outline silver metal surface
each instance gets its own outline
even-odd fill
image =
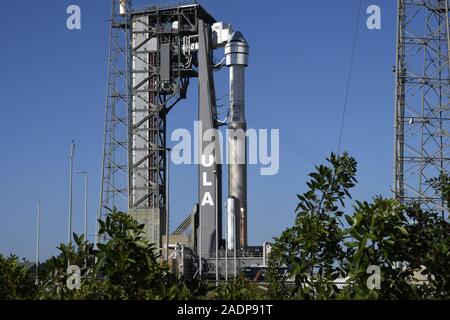
[[[146,237],[162,254],[165,241],[170,240],[167,228],[168,224],[167,181],[167,138],[166,129],[167,117],[171,109],[181,100],[185,98],[190,77],[198,76],[193,69],[191,56],[187,56],[181,51],[185,37],[197,34],[197,20],[199,16],[200,7],[193,5],[188,7],[182,7],[176,6],[163,8],[150,8],[146,11],[132,11],[130,19],[131,27],[131,91],[130,124],[129,132],[130,136],[129,157],[129,213],[145,226]]]
[[[237,249],[245,249],[247,244],[247,152],[245,130],[246,132],[245,105],[245,68],[248,64],[249,47],[245,39],[241,33],[236,30],[231,36],[225,48],[226,64],[229,68],[230,74],[230,101],[229,122],[228,127],[230,130],[228,137],[228,196],[236,198],[240,206],[235,209],[234,231],[236,235]]]
[[[110,27],[109,54],[105,115],[101,184],[98,212],[96,216],[95,245],[100,242],[99,233],[100,226],[98,221],[104,219],[106,215],[112,212],[113,208],[124,212],[128,211],[129,169],[129,155],[128,151],[129,141],[130,82],[130,59],[131,55],[129,51],[130,39],[130,24],[129,15],[120,16],[120,5],[119,0],[112,0]],[[131,0],[126,0],[126,7],[131,9]]]
[[[237,199],[233,197],[229,197],[227,200],[226,209],[227,207],[227,225],[226,236],[227,250],[234,250],[235,248],[235,241],[236,219],[236,215]]]
[[[165,243],[167,258],[170,245],[169,230],[168,149],[166,145],[166,121],[168,113],[180,100],[185,99],[190,78],[198,78],[199,90],[198,120],[203,124],[199,132],[200,137],[210,129],[218,129],[218,124],[213,72],[218,68],[213,61],[213,50],[225,44],[226,62],[230,70],[230,116],[229,127],[237,135],[246,129],[245,116],[245,68],[248,63],[248,46],[240,31],[229,36],[230,28],[224,24],[212,28],[216,20],[197,4],[185,5],[151,6],[139,11],[131,7],[131,1],[113,0],[111,27],[110,54],[102,182],[99,216],[101,219],[115,207],[130,214],[145,226],[146,237],[162,254]],[[200,276],[206,259],[215,259],[217,281],[219,271],[217,267],[222,236],[221,187],[222,168],[217,160],[212,166],[199,162],[198,209],[176,229],[174,234],[186,233],[188,228],[192,228],[192,248],[202,263],[198,263]],[[229,193],[235,196],[236,202],[242,204],[234,209],[233,233],[235,274],[237,273],[237,250],[247,247],[247,220],[246,143],[244,139],[238,139],[233,143],[229,154],[238,161],[231,166]],[[221,158],[218,138],[212,135],[215,147],[212,153],[214,160]],[[207,155],[205,149],[212,143],[202,140],[197,155]]]
[[[119,6],[120,4],[119,14],[123,16],[126,15],[127,11],[127,1],[125,0],[120,0]]]
[[[228,41],[225,47],[226,64],[227,66],[236,65],[248,66],[248,62],[249,48],[248,44],[246,40],[243,36],[241,32],[235,31],[231,36]]]

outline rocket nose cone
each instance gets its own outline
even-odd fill
[[[240,31],[236,31],[234,32],[233,32],[229,40],[229,42],[242,42],[247,43],[246,39],[244,37]]]

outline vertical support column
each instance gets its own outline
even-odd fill
[[[221,237],[221,227],[222,221],[221,216],[221,158],[219,137],[217,133],[216,108],[214,81],[211,68],[212,64],[211,33],[210,26],[205,24],[203,20],[199,20],[198,27],[199,40],[198,63],[199,103],[198,118],[199,120],[197,128],[199,152],[199,220],[197,249],[200,259],[205,258],[214,257],[216,247],[217,237]],[[218,230],[216,230],[216,215],[218,218],[217,220]]]
[[[395,97],[395,130],[394,137],[395,135],[394,158],[394,195],[399,201],[403,202],[404,198],[403,175],[403,162],[402,158],[403,154],[403,116],[404,94],[403,76],[404,66],[404,50],[402,40],[404,19],[404,9],[402,0],[397,0],[397,34],[396,57],[396,63],[395,78],[396,82]]]
[[[396,86],[395,124],[394,185],[395,196],[403,204],[418,203],[424,210],[437,212],[448,213],[442,193],[435,189],[431,181],[449,172],[449,127],[448,123],[449,115],[449,87],[448,83],[449,75],[448,52],[449,40],[448,29],[448,0],[419,1],[411,0],[398,0]]]
[[[160,251],[163,246],[163,238],[166,232],[165,223],[166,170],[166,117],[165,102],[160,99],[160,74],[161,64],[168,65],[171,59],[160,61],[162,55],[169,55],[168,46],[161,44],[161,35],[156,32],[157,18],[149,14],[142,15],[132,15],[132,98],[130,132],[129,163],[130,167],[129,212],[138,222],[145,225],[146,238]]]
[[[101,181],[101,186],[97,216],[97,220],[104,219],[105,215],[111,212],[114,207],[125,212],[128,208],[128,193],[130,184],[129,161],[128,149],[130,144],[129,126],[130,120],[131,98],[131,59],[130,40],[131,34],[129,9],[131,5],[131,0],[112,0],[110,30],[108,71],[103,150]],[[95,243],[97,244],[100,240],[98,236],[99,225],[97,221]]]

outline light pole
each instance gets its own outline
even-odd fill
[[[40,201],[38,201],[37,208],[37,215],[36,234],[36,267],[35,284],[37,285],[39,284],[38,271],[39,265],[39,261],[40,235]]]
[[[168,153],[166,153],[167,161],[166,159],[167,167],[166,188],[166,217],[165,221],[166,239],[166,258],[168,264],[169,258],[169,204],[170,206],[169,197],[169,192],[170,172],[170,160],[171,162],[170,155],[171,149],[166,147],[165,151]]]
[[[72,235],[72,200],[73,172],[73,165],[75,150],[75,143],[72,139],[70,154],[70,169],[69,190],[69,211],[68,232],[68,243],[72,242],[71,241]]]

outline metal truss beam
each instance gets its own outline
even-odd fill
[[[394,167],[395,172],[394,187],[395,196],[403,203],[419,203],[424,209],[442,212],[448,212],[443,199],[430,184],[430,180],[448,172],[449,168],[449,121],[450,117],[449,108],[450,85],[449,70],[449,8],[448,0],[398,0],[397,60],[396,73],[395,143]]]

